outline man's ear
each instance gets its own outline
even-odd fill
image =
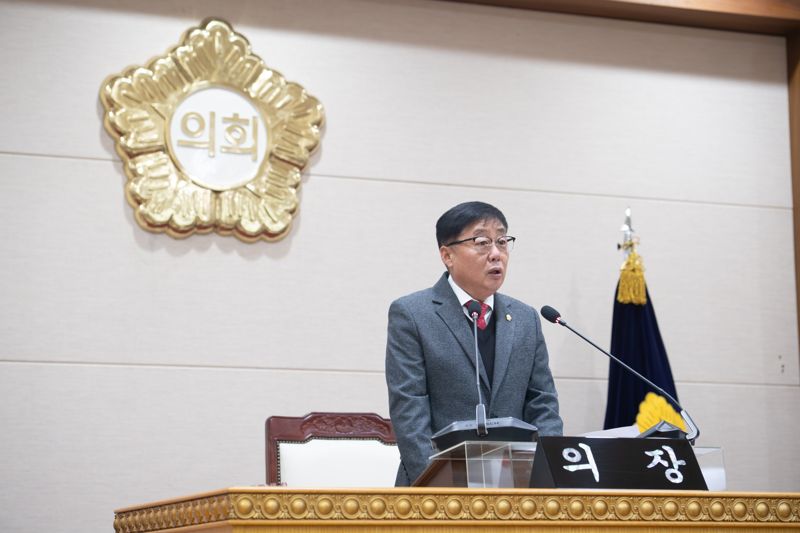
[[[440,256],[444,265],[446,266],[449,272],[450,267],[452,263],[451,251],[449,247],[445,246],[440,246]]]

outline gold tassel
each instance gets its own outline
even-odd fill
[[[632,250],[621,267],[621,271],[618,288],[617,301],[623,304],[632,303],[638,305],[643,305],[647,303],[643,263],[641,258],[636,252]]]

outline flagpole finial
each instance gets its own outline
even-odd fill
[[[625,220],[620,230],[623,234],[623,242],[616,247],[624,251],[625,257],[621,270],[617,294],[617,301],[624,304],[630,303],[640,305],[646,304],[646,288],[643,263],[641,258],[636,251],[639,240],[632,226],[631,215],[631,207],[625,209]]]
[[[639,244],[639,238],[635,235],[635,231],[632,226],[631,215],[631,208],[627,207],[625,211],[625,219],[623,224],[620,229],[623,234],[623,242],[617,244],[617,249],[623,249],[626,259],[630,253],[635,251],[635,247]]]

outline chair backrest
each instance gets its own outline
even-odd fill
[[[301,417],[273,416],[266,420],[266,458],[267,484],[308,487],[393,487],[400,458],[391,421],[373,413],[348,413],[314,412]]]

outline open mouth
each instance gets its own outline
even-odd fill
[[[489,269],[488,274],[493,277],[498,277],[502,276],[502,268],[498,267],[494,267]]]

